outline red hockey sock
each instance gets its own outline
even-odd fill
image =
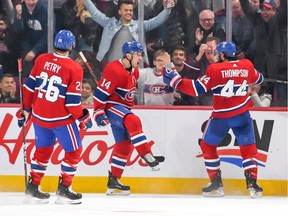
[[[113,166],[113,164],[111,164],[111,175],[120,179],[124,171],[124,169],[126,165],[127,160],[131,154],[133,149],[133,146],[130,140],[126,140],[126,141],[119,142],[114,145],[114,148],[110,159],[110,163],[112,162],[113,158],[114,157],[115,157],[114,160],[121,159],[123,159],[122,163],[124,161],[126,161],[124,166]]]
[[[217,146],[207,144],[203,139],[200,144],[200,146],[202,150],[203,155],[206,168],[207,172],[209,176],[210,180],[213,180],[216,176],[219,169],[220,164],[220,160],[218,155],[217,152]],[[212,163],[210,164],[212,165],[207,166],[208,161],[216,161]],[[214,165],[214,170],[213,168]]]
[[[137,116],[133,114],[127,114],[129,115],[125,116],[123,123],[127,130],[131,138],[132,138],[135,136],[139,135],[139,137],[143,136],[143,140],[145,137],[146,142],[142,143],[139,145],[133,143],[136,150],[140,156],[142,156],[148,153],[151,153],[151,150],[146,138],[145,134],[143,133],[142,124],[138,116]]]
[[[257,149],[256,144],[252,144],[250,145],[240,145],[240,150],[243,160],[243,166],[244,172],[250,172],[253,178],[257,179],[258,166],[257,163]]]
[[[80,148],[75,151],[71,152],[65,152],[65,153],[61,166],[61,172],[62,180],[62,184],[69,187],[70,186],[71,186],[76,170],[77,172],[77,167],[80,160],[80,158],[82,151],[82,145]]]
[[[40,185],[42,179],[45,174],[46,168],[53,151],[53,146],[49,146],[51,147],[36,148],[34,155],[32,159],[31,166],[31,170],[30,174],[32,179],[32,183],[35,185]],[[39,165],[41,168],[42,169],[37,168]]]

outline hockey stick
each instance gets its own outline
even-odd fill
[[[200,68],[194,67],[190,65],[183,61],[182,62],[183,64],[192,69],[196,70],[200,70]]]
[[[264,78],[264,81],[271,82],[281,83],[284,84],[288,84],[288,81],[279,80],[267,78]]]
[[[26,143],[25,126],[25,122],[22,127],[23,146],[24,166],[25,182],[25,187],[27,186],[28,182],[27,166],[27,162],[26,147],[27,149]],[[19,83],[20,101],[22,113],[24,110],[23,98],[22,87],[22,59],[20,58],[18,58],[18,65],[19,79]]]
[[[98,86],[98,81],[96,75],[95,75],[93,70],[90,64],[87,60],[85,56],[81,50],[79,53],[79,54],[84,63],[88,69],[91,75],[93,76],[94,80]]]

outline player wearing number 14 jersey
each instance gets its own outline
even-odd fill
[[[220,168],[220,159],[217,153],[217,147],[231,128],[236,137],[243,160],[242,164],[244,170],[244,174],[246,178],[247,188],[250,192],[250,197],[258,197],[262,196],[262,188],[256,183],[258,170],[257,161],[257,150],[255,142],[253,123],[249,111],[249,107],[253,105],[248,92],[248,84],[261,84],[263,81],[263,75],[257,72],[254,68],[253,64],[248,60],[237,60],[235,57],[236,47],[234,43],[230,42],[221,42],[217,47],[219,62],[211,64],[207,69],[206,74],[196,80],[184,79],[171,67],[165,67],[163,80],[172,87],[185,93],[194,96],[198,96],[210,90],[213,92],[213,112],[206,126],[200,146],[202,150],[205,164],[209,177],[211,181],[208,186],[202,189],[204,196],[223,196],[224,194]]]
[[[59,176],[59,184],[56,192],[57,198],[56,203],[63,204],[61,203],[80,204],[82,201],[82,194],[72,191],[71,186],[80,158],[82,150],[82,144],[76,119],[80,122],[79,128],[84,129],[92,127],[90,115],[88,110],[82,108],[81,99],[81,88],[83,76],[83,70],[80,65],[68,57],[75,45],[75,37],[70,31],[62,30],[56,34],[54,42],[55,53],[41,54],[36,60],[35,64],[28,78],[23,87],[23,110],[17,111],[18,124],[21,128],[30,117],[34,127],[35,135],[35,145],[36,149],[31,161],[29,181],[26,188],[25,193],[29,202],[45,203],[49,202],[49,193],[42,192],[40,188],[41,181],[44,176],[51,156],[53,152],[54,145],[57,140],[62,147],[65,153],[61,165],[61,172]]]
[[[115,143],[111,158],[111,169],[109,173],[106,195],[130,195],[130,186],[122,185],[119,180],[121,178],[129,156],[134,148],[146,163],[155,171],[159,171],[159,163],[152,154],[151,150],[151,146],[149,146],[146,136],[143,131],[141,121],[137,115],[135,115],[131,109],[134,104],[134,95],[136,91],[136,84],[139,74],[138,65],[142,59],[143,51],[143,47],[139,42],[133,41],[128,41],[123,44],[122,48],[123,58],[108,63],[105,68],[94,95],[94,117],[98,126],[104,126],[110,123],[115,141]]]

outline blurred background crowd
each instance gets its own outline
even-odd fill
[[[54,0],[51,8],[47,0],[0,0],[0,103],[19,103],[19,76],[17,64],[17,59],[21,57],[23,61],[23,79],[27,78],[33,66],[35,60],[40,54],[50,51],[51,43],[49,39],[49,33],[55,33],[61,29],[67,29],[73,32],[76,38],[76,46],[70,57],[79,62],[85,71],[83,85],[83,104],[93,104],[92,95],[96,85],[88,69],[78,53],[83,52],[93,69],[95,76],[99,79],[107,62],[121,58],[121,45],[123,40],[137,40],[134,35],[138,33],[133,22],[142,19],[146,21],[136,23],[144,26],[144,42],[146,57],[141,70],[157,75],[158,69],[164,66],[161,57],[166,51],[171,55],[171,59],[180,75],[187,78],[195,79],[205,74],[206,67],[217,61],[215,50],[218,43],[225,40],[231,40],[237,45],[237,55],[238,59],[247,58],[254,63],[256,69],[263,73],[266,81],[260,86],[250,86],[249,89],[256,106],[269,107],[287,107],[287,0],[142,0],[144,13],[142,18],[138,0],[131,0],[125,3],[133,2],[134,11],[121,12],[118,6],[118,0]],[[154,84],[146,76],[139,82],[137,105],[201,105],[208,106],[212,105],[212,94],[208,93],[200,97],[194,97],[173,91],[165,86],[158,85],[159,89],[153,89],[170,96],[169,101],[165,99],[163,103],[150,102],[145,99],[145,95],[151,94],[151,85],[155,85],[158,81],[154,78]],[[111,36],[109,32],[113,28],[119,28],[118,32]],[[176,5],[171,8],[167,7],[168,1],[173,1]],[[84,8],[79,9],[79,2],[84,4]]]

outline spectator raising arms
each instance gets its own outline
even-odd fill
[[[245,15],[252,23],[255,29],[255,38],[256,42],[254,52],[254,64],[256,69],[263,73],[265,78],[287,81],[287,0],[280,0],[280,5],[277,10],[276,0],[264,0],[261,5],[261,14],[251,8],[249,0],[240,0],[241,6]],[[276,100],[276,106],[287,106],[287,84],[281,83],[270,82],[263,86],[262,85],[262,90],[272,95],[273,101]],[[276,96],[273,92],[277,92]]]
[[[118,20],[114,17],[110,18],[100,11],[95,6],[91,1],[92,0],[77,0],[78,4],[78,8],[80,11],[84,9],[83,1],[84,1],[86,9],[89,11],[92,16],[92,19],[103,27],[103,31],[101,41],[99,47],[99,51],[97,54],[97,60],[102,61],[105,57],[108,62],[121,58],[122,56],[120,52],[122,44],[127,41],[132,40],[139,41],[139,25],[137,20],[133,20],[133,0],[118,0],[118,12],[120,15],[120,19]],[[164,10],[159,14],[155,17],[148,20],[145,20],[143,24],[145,32],[152,30],[164,23],[167,19],[172,8],[167,8],[167,0],[163,0]],[[170,0],[173,7],[175,5],[174,0]],[[146,56],[145,62],[148,63],[147,54]],[[144,53],[146,54],[146,48],[144,48]]]

